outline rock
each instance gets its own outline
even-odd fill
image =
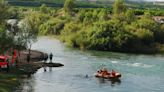
[[[35,73],[37,70],[43,67],[60,67],[64,66],[63,64],[59,63],[44,63],[40,61],[43,61],[44,57],[44,55],[49,55],[45,53],[39,51],[31,50],[30,58],[30,62],[28,64],[26,60],[27,60],[27,55],[28,51],[26,49],[25,51],[21,51],[20,55],[22,56],[18,59],[22,60],[19,62],[18,72],[19,70],[20,74],[26,75],[30,75]]]
[[[60,67],[65,66],[63,64],[59,63],[44,63],[44,66],[49,67]]]

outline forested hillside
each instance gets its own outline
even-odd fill
[[[42,6],[40,5],[45,4],[51,7],[63,7],[64,3],[65,0],[5,0],[9,2],[9,4],[16,6],[35,6],[33,7]],[[114,1],[115,0],[75,0],[76,6],[76,7],[91,8],[95,8],[99,7],[106,8],[111,8]],[[146,8],[155,8],[155,9],[157,8],[164,9],[164,7],[163,6],[153,5],[153,2],[141,2],[137,1],[125,0],[125,2],[128,7],[135,8],[143,9]]]
[[[164,25],[156,22],[152,17],[156,15],[164,15],[163,10],[143,9],[145,10],[129,8],[126,3],[121,0],[116,0],[112,8],[77,8],[76,3],[72,0],[67,0],[65,3],[63,8],[55,9],[57,8],[48,7],[44,4],[39,7],[28,8],[20,7],[20,15],[22,19],[26,21],[29,26],[40,35],[49,35],[49,34],[57,36],[68,46],[82,49],[101,50],[110,51],[131,52],[150,53],[157,52],[159,49],[156,47],[164,43]]]

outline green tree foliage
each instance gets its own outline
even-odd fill
[[[27,14],[24,19],[26,26],[22,28],[27,28],[25,32],[29,33],[30,35],[34,34],[38,35],[38,33],[41,35],[46,35],[50,34],[59,35],[62,41],[66,43],[66,45],[70,46],[71,47],[76,47],[82,49],[88,49],[101,50],[114,51],[135,52],[149,50],[155,51],[156,49],[154,46],[155,43],[164,43],[164,26],[160,24],[153,20],[152,16],[152,12],[148,10],[127,9],[125,3],[124,5],[124,0],[115,0],[115,2],[113,6],[113,12],[111,13],[112,9],[99,8],[93,9],[91,8],[87,9],[81,8],[83,9],[73,9],[74,4],[74,0],[66,0],[63,8],[65,13],[64,14],[62,9],[58,10],[55,14],[49,7],[46,7],[46,5],[42,5],[39,9],[40,10],[35,9],[26,11],[30,11],[30,13],[24,13]],[[152,49],[147,49],[149,48],[154,48]],[[73,15],[75,16],[70,16]]]
[[[127,10],[125,14],[125,17],[128,24],[129,24],[135,21],[136,19],[135,15],[134,10]]]
[[[43,24],[40,25],[39,30],[40,30],[39,33],[41,35],[45,35],[52,34],[59,35],[61,30],[63,29],[64,25],[64,21],[57,19],[53,19],[49,20]]]
[[[116,17],[117,16],[122,13],[126,11],[126,7],[124,3],[124,0],[115,0],[113,7],[113,13]]]
[[[66,14],[71,15],[72,15],[74,4],[74,0],[66,0],[64,6],[64,10]]]
[[[19,9],[13,8],[15,7],[10,7],[8,11],[9,13],[9,18],[12,19],[19,19],[20,18],[20,14]]]
[[[50,16],[46,14],[40,13],[33,11],[31,12],[29,12],[25,18],[24,21],[27,25],[30,31],[34,34],[38,34],[39,32],[39,26],[44,23],[51,18],[50,17]]]
[[[13,36],[8,35],[6,31],[6,25],[5,27],[6,23],[6,19],[7,20],[9,16],[9,12],[8,11],[10,8],[7,3],[6,1],[2,0],[0,0],[0,46],[1,50],[0,53],[2,54],[3,53],[8,49],[12,47],[14,47],[14,41]]]
[[[52,8],[47,6],[46,4],[42,4],[39,8],[39,10],[41,13],[48,14],[52,16],[53,16],[56,11],[56,10]]]
[[[39,33],[39,26],[45,22],[50,18],[48,15],[34,11],[29,11],[31,12],[28,12],[27,16],[23,19],[21,24],[20,25],[20,31],[16,34],[18,34],[18,38],[21,43],[19,44],[27,47],[29,47],[30,50],[31,48],[32,43],[36,41],[37,39],[37,37]]]
[[[137,30],[134,34],[141,40],[143,44],[148,45],[152,44],[154,41],[154,36],[153,32],[147,29],[137,29]]]
[[[1,26],[0,29],[0,45],[1,51],[0,49],[0,54],[4,53],[5,51],[14,46],[14,41],[12,36],[7,35],[7,34]]]
[[[7,19],[9,16],[9,12],[8,11],[9,7],[6,1],[4,0],[0,0],[0,24],[4,23],[5,19]]]
[[[79,10],[79,12],[77,16],[77,21],[79,22],[83,22],[84,20],[86,11],[83,9],[81,10]],[[96,14],[97,14],[97,13],[96,12]]]
[[[162,26],[158,26],[159,29],[158,30],[154,30],[154,33],[155,41],[163,44],[164,42],[164,24],[160,25]]]
[[[75,24],[77,23],[71,22],[67,24],[64,26],[64,29],[61,34],[62,35],[62,39],[65,43],[66,42],[67,45],[71,47],[77,47],[78,46],[76,42],[77,34],[77,33],[80,29],[80,25]]]
[[[43,13],[48,13],[48,9],[46,4],[42,4],[40,7],[40,11]]]
[[[135,16],[135,13],[133,9],[127,10],[122,10],[116,14],[117,16],[115,17],[111,16],[109,12],[104,9],[96,9],[92,10],[88,9],[81,9],[78,13],[76,19],[78,20],[65,25],[64,30],[63,32],[62,30],[62,37],[63,41],[67,43],[67,45],[74,47],[78,47],[84,49],[108,50],[117,51],[131,51],[135,52],[139,50],[145,51],[145,48],[152,48],[152,47],[156,40],[158,34],[158,40],[163,36],[159,36],[159,33],[162,33],[162,31],[157,31],[158,29],[162,30],[162,26],[160,29],[160,25],[153,20],[151,14],[148,12],[144,12],[146,13],[142,16]]]
[[[108,15],[109,15],[107,11],[108,10],[103,9],[99,12],[98,16],[100,21],[101,20],[108,20],[109,19]]]

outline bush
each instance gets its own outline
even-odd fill
[[[43,24],[41,26],[40,24],[39,31],[40,29],[39,33],[40,35],[44,35],[51,34],[59,35],[61,30],[63,29],[64,25],[64,21],[57,19],[52,19],[50,20],[49,20]]]
[[[152,44],[154,41],[154,36],[153,32],[149,31],[151,30],[143,29],[138,29],[135,33],[136,36],[141,40],[143,44],[148,45]]]

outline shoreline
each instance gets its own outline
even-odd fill
[[[136,54],[141,54],[150,55],[159,54],[163,54],[164,52],[164,44],[155,43],[154,46],[155,47],[140,47],[136,49],[129,49],[131,48],[127,49],[122,50],[124,49],[120,50],[122,49],[118,50],[120,49],[106,50],[91,49],[82,49],[79,47],[72,47],[65,45],[69,48],[70,48],[87,51],[99,51],[110,52],[121,53]],[[52,38],[54,38],[58,40],[64,44],[66,43],[62,41],[60,37],[61,36],[47,35],[47,37]]]
[[[20,87],[21,81],[22,79],[30,77],[32,74],[36,73],[38,69],[45,67],[60,67],[64,66],[63,64],[59,63],[46,63],[42,62],[43,60],[44,55],[45,53],[39,51],[33,50],[31,50],[31,58],[29,64],[26,60],[27,55],[28,51],[26,50],[24,50],[20,52],[20,56],[18,56],[18,61],[17,65],[14,66],[10,68],[9,72],[1,71],[0,72],[0,92],[12,92],[16,90],[19,85]]]

